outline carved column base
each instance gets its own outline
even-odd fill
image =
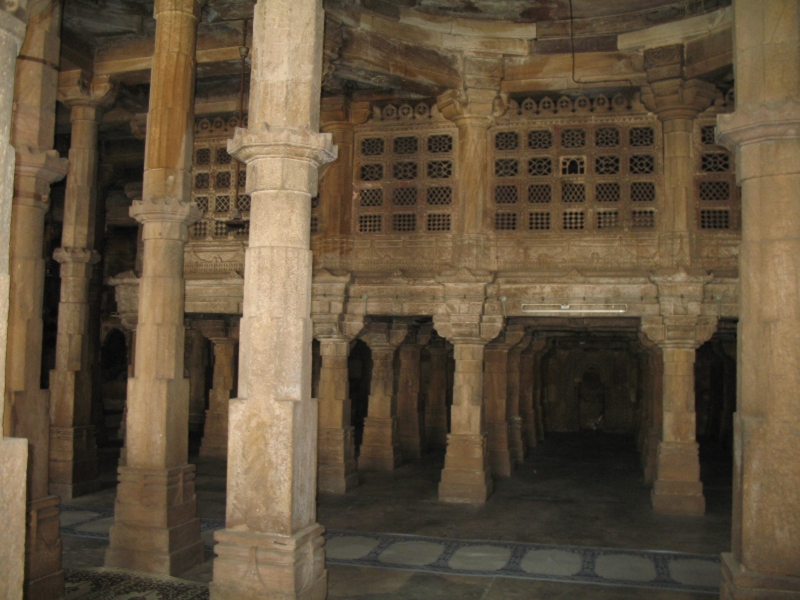
[[[0,524],[0,538],[4,541],[0,546],[0,561],[3,571],[0,581],[0,598],[18,598],[23,585],[24,575],[26,516],[26,484],[28,449],[27,439],[0,438],[0,505],[4,510],[3,520]]]
[[[171,575],[177,575],[203,562],[203,543],[200,537],[200,522],[196,515],[195,480],[195,465],[185,465],[168,469],[158,469],[127,467],[120,467],[115,510],[115,521],[110,530],[110,542],[105,559],[105,566],[119,567]]]
[[[227,411],[213,410],[209,409],[206,413],[206,417],[202,440],[198,455],[205,457],[222,458],[227,458],[228,448],[228,415]]]
[[[722,580],[720,590],[720,600],[800,600],[800,577],[767,575],[745,570],[730,553],[722,553]]]
[[[486,437],[482,435],[473,435],[449,434],[448,439],[448,444],[444,467],[439,487],[439,500],[443,502],[480,504],[486,502],[493,490],[493,482],[490,474],[486,451]]]
[[[63,599],[65,586],[61,560],[62,546],[60,536],[59,505],[60,501],[57,496],[48,496],[27,503],[26,544],[26,567],[24,589],[25,598],[40,600]]]
[[[651,498],[654,510],[658,513],[697,516],[703,515],[705,511],[705,500],[703,494],[703,487],[699,477],[699,468],[698,445],[694,443],[661,442],[658,447],[658,458],[657,477],[651,494]]]
[[[54,495],[60,496],[62,500],[73,498],[95,492],[101,488],[98,473],[98,459],[95,432],[95,426],[67,427],[58,427],[50,426],[49,467],[49,492]]]
[[[315,523],[291,536],[283,536],[251,532],[224,530],[217,531],[214,536],[217,542],[213,567],[213,579],[209,587],[211,600],[324,600],[327,595],[327,572],[324,565],[325,561],[323,527]]]
[[[518,464],[522,464],[527,452],[527,445],[523,442],[522,417],[511,417],[509,426],[510,444],[515,462]]]
[[[492,475],[497,478],[507,478],[511,476],[515,467],[515,459],[510,446],[510,429],[508,423],[504,422],[500,423],[488,423],[488,446],[489,460]]]
[[[358,468],[354,455],[354,428],[349,426],[344,428],[324,429],[319,430],[318,439],[318,491],[341,494],[346,492],[358,486],[359,482]]]
[[[396,418],[366,417],[358,465],[359,470],[369,470],[388,471],[393,470],[401,465],[403,459],[400,446],[397,440],[397,427]]]

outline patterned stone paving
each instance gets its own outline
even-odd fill
[[[374,567],[468,576],[493,576],[575,583],[594,584],[670,590],[680,592],[719,593],[720,565],[719,556],[657,551],[646,551],[573,546],[562,546],[491,541],[478,541],[447,539],[410,535],[330,530],[325,533],[327,558],[330,564],[364,567]],[[106,539],[113,520],[113,510],[62,506],[62,535]],[[224,527],[224,521],[201,519],[202,536],[209,550],[213,545],[213,531]],[[133,598],[137,596],[91,595],[77,592],[67,600],[111,600],[118,597]],[[145,600],[180,600],[208,597],[199,595],[145,596]],[[96,573],[88,581],[95,581],[114,570],[71,571],[76,578],[81,573]],[[201,593],[189,591],[179,593]]]

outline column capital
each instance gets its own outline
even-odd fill
[[[395,322],[391,323],[379,322],[374,322],[367,325],[365,333],[361,334],[361,339],[372,349],[389,349],[393,350],[404,342],[409,333],[410,327],[408,323]]]
[[[202,217],[202,213],[195,202],[185,202],[180,198],[150,198],[133,200],[129,215],[144,225],[150,222],[165,223],[173,223],[187,226],[196,222]]]
[[[691,119],[712,105],[717,95],[717,89],[713,84],[697,79],[684,79],[684,47],[682,43],[644,50],[644,64],[649,85],[643,88],[641,98],[647,109],[653,112],[663,121],[679,118]]]
[[[56,150],[37,151],[27,147],[16,148],[15,174],[19,176],[35,178],[50,184],[57,182],[64,178],[68,172],[69,162],[67,158],[61,158]]]
[[[716,317],[702,316],[670,316],[666,317],[642,317],[641,332],[652,342],[662,348],[675,348],[696,349],[710,339],[716,331],[718,321]]]
[[[320,128],[322,132],[326,133],[341,129],[348,130],[352,130],[355,126],[366,122],[369,118],[372,111],[370,102],[363,101],[357,102],[352,102],[343,96],[326,97],[321,99],[320,122]]]
[[[58,100],[70,108],[86,107],[95,109],[96,113],[90,118],[98,119],[100,111],[110,108],[114,103],[118,87],[116,83],[107,75],[93,77],[83,69],[59,73]],[[76,113],[73,109],[73,120]]]
[[[261,159],[287,158],[309,162],[318,167],[337,159],[337,148],[333,145],[331,135],[327,133],[317,133],[307,129],[284,127],[271,127],[264,122],[261,126],[253,124],[248,129],[236,128],[233,139],[228,141],[228,151],[230,155],[248,164]]]
[[[2,8],[0,8],[0,30],[13,37],[17,43],[18,51],[25,37],[26,23],[14,14],[24,12],[27,2],[24,0],[4,0]]]
[[[788,97],[778,101],[768,101],[761,104],[737,105],[734,114],[717,115],[717,143],[733,151],[740,147],[755,143],[797,139],[800,135],[800,97]]]
[[[487,349],[509,350],[523,344],[526,338],[529,334],[524,326],[518,325],[512,325],[505,328],[499,335],[488,344]],[[528,336],[528,341],[531,339]]]
[[[59,264],[74,263],[84,263],[92,265],[98,263],[100,259],[100,255],[97,251],[84,248],[70,247],[59,247],[54,250],[53,257]]]
[[[493,124],[494,118],[503,113],[505,104],[497,89],[475,88],[462,90],[449,90],[437,98],[437,107],[444,117],[459,126],[474,126],[488,128]]]

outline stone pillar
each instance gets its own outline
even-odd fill
[[[509,369],[509,351],[523,341],[525,334],[524,328],[517,327],[509,328],[498,338],[485,347],[485,371],[484,394],[486,424],[488,433],[488,442],[489,459],[493,476],[503,478],[510,477],[515,468],[516,458],[511,440],[510,404],[508,377]]]
[[[4,542],[0,546],[0,563],[3,575],[0,579],[0,598],[7,600],[21,600],[23,591],[25,552],[26,480],[28,449],[26,440],[6,437],[10,433],[5,426],[5,402],[0,398],[0,504],[3,508],[3,519],[0,525],[0,536]],[[5,85],[0,92],[0,179],[0,387],[5,385],[7,330],[6,326],[9,306],[9,238],[15,162],[15,152],[10,143],[12,108],[14,97],[12,85]],[[11,12],[0,9],[0,79],[9,83],[14,77],[16,59],[25,34],[25,23]]]
[[[206,380],[206,370],[209,358],[206,343],[206,337],[196,326],[196,322],[186,318],[184,373],[189,382],[189,431],[196,432],[204,428]],[[224,330],[224,321],[222,325]]]
[[[228,452],[228,407],[234,385],[235,371],[235,358],[236,340],[228,337],[212,337],[214,358],[213,369],[213,383],[209,395],[209,407],[206,413],[203,437],[199,451],[199,455],[204,457],[227,458]]]
[[[419,460],[427,449],[427,443],[425,438],[424,407],[420,397],[420,356],[421,350],[429,341],[433,329],[429,325],[422,327],[407,338],[406,342],[400,346],[398,353],[399,361],[399,368],[397,400],[398,431],[402,455],[405,460]]]
[[[62,74],[59,90],[59,100],[71,109],[71,144],[69,154],[70,167],[66,187],[61,247],[55,250],[54,259],[60,263],[61,291],[58,313],[58,328],[56,346],[56,364],[50,375],[50,436],[49,491],[63,500],[100,490],[95,428],[92,424],[92,343],[89,330],[89,287],[93,273],[93,266],[100,258],[95,248],[97,191],[98,127],[103,109],[113,104],[115,88],[106,76],[90,79],[80,71]]]
[[[738,0],[734,2],[734,65],[736,73],[736,110],[732,115],[718,116],[719,142],[736,151],[737,177],[742,187],[742,239],[740,259],[740,312],[737,367],[739,400],[734,418],[734,480],[732,553],[723,555],[722,600],[800,599],[800,492],[800,400],[800,367],[796,359],[800,319],[798,303],[797,257],[800,253],[800,205],[797,201],[800,157],[800,5],[797,0],[766,0],[756,3]]]
[[[8,313],[8,347],[14,351],[6,353],[4,434],[11,437],[28,438],[26,563],[25,596],[45,600],[62,597],[64,591],[64,574],[61,568],[61,543],[59,529],[59,499],[48,492],[49,442],[49,391],[40,389],[42,342],[42,314],[44,275],[43,244],[44,220],[49,201],[50,185],[64,177],[68,164],[52,147],[54,135],[60,41],[61,6],[56,2],[42,2],[29,17],[29,24],[17,63],[14,84],[14,114],[11,139],[16,151],[9,259],[10,287]]]
[[[337,157],[329,134],[319,134],[323,21],[322,0],[259,0],[254,10],[249,129],[237,129],[228,151],[247,164],[247,191],[252,197],[249,245],[246,252],[243,312],[241,323],[238,397],[230,402],[226,529],[216,532],[215,562],[210,594],[214,600],[270,598],[325,599],[327,583],[321,526],[316,523],[315,502],[318,419],[317,403],[311,400],[312,324],[310,317],[312,256],[309,248],[311,199],[317,193],[319,168]]]
[[[429,450],[445,450],[447,446],[448,425],[447,390],[447,379],[448,353],[445,341],[438,339],[427,346],[430,357],[430,363],[431,375],[425,408],[425,434]]]
[[[320,343],[321,364],[319,374],[318,394],[319,410],[318,433],[318,474],[317,489],[322,492],[343,493],[357,486],[359,482],[358,470],[355,455],[355,442],[351,416],[351,401],[349,391],[348,361],[352,340],[360,334],[364,327],[364,317],[345,314],[347,291],[351,278],[350,274],[335,275],[323,269],[314,273],[312,288],[312,316],[314,327],[314,336]],[[328,173],[340,162],[341,156],[331,166]],[[331,196],[332,201],[339,202],[339,196]]]
[[[658,287],[661,317],[642,317],[642,331],[661,348],[663,359],[663,404],[661,438],[658,445],[657,472],[651,497],[655,512],[688,515],[702,515],[705,511],[705,501],[702,490],[696,430],[694,375],[695,350],[711,337],[716,327],[716,318],[702,315],[702,301],[705,283],[711,278],[700,275],[691,275],[681,269],[671,274],[661,274],[652,278]]]
[[[520,356],[520,414],[522,421],[522,437],[526,450],[534,449],[538,444],[540,438],[537,426],[537,399],[538,389],[541,385],[540,360],[536,360],[547,343],[545,338],[535,337]]]
[[[193,105],[196,31],[200,5],[193,0],[156,0],[154,11],[156,28],[150,92],[142,199],[134,201],[129,213],[143,225],[143,269],[139,284],[138,317],[136,336],[135,376],[129,379],[127,397],[126,466],[120,467],[115,508],[115,521],[110,531],[110,543],[106,555],[106,565],[175,575],[203,561],[203,550],[194,489],[195,465],[188,465],[188,422],[189,382],[184,376],[184,287],[183,268],[184,246],[188,238],[188,226],[200,217],[200,210],[191,201],[191,162],[194,124]]]
[[[451,430],[449,435],[444,467],[439,487],[439,500],[446,502],[482,504],[491,495],[493,488],[487,450],[487,436],[484,415],[484,350],[487,342],[497,336],[503,325],[503,318],[484,315],[484,303],[474,300],[486,295],[486,286],[492,278],[485,272],[474,273],[462,268],[459,272],[441,274],[438,278],[443,285],[446,304],[451,314],[434,316],[434,326],[439,334],[454,345],[455,372],[453,387],[453,403],[451,409]]]
[[[661,259],[666,266],[688,266],[691,262],[690,233],[693,221],[694,189],[693,175],[695,171],[693,135],[693,120],[695,116],[710,106],[716,97],[717,91],[715,85],[696,79],[684,80],[684,44],[678,44],[645,50],[644,57],[649,86],[642,89],[642,100],[646,107],[657,115],[663,126],[663,142],[665,196],[663,218],[665,222]]]
[[[656,479],[658,460],[658,449],[661,436],[663,417],[663,356],[660,348],[640,332],[639,337],[646,355],[643,361],[646,367],[643,373],[643,384],[644,396],[642,400],[641,443],[641,460],[644,471],[645,484],[652,486]]]
[[[488,130],[500,112],[496,110],[501,103],[498,91],[503,73],[503,59],[488,55],[477,55],[465,53],[461,67],[463,88],[459,90],[449,90],[437,98],[437,105],[443,116],[454,123],[458,129],[458,164],[463,166],[459,172],[458,201],[460,208],[456,234],[458,246],[454,252],[458,266],[468,268],[486,268],[482,250],[492,229],[488,209],[490,195]]]
[[[321,219],[320,232],[326,237],[333,237],[339,235],[350,235],[352,231],[352,201],[354,141],[354,127],[366,121],[371,114],[371,105],[367,102],[352,102],[343,96],[325,97],[321,102],[321,132],[330,133],[338,152],[337,159],[327,167],[319,185],[319,192]]]
[[[521,342],[509,351],[508,358],[507,382],[509,435],[509,444],[512,456],[517,464],[522,464],[527,452],[527,445],[523,442],[521,408],[521,353],[529,346],[531,339],[531,334],[527,333]]]
[[[404,462],[398,434],[397,417],[397,391],[395,387],[394,361],[396,349],[405,339],[408,334],[408,325],[398,322],[391,324],[385,323],[371,323],[362,337],[371,350],[373,365],[367,416],[365,420],[363,436],[358,464],[360,470],[377,470],[388,471],[396,468]]]

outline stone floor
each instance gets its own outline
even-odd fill
[[[503,598],[550,599],[614,599],[643,598],[684,600],[714,597],[702,592],[579,583],[575,577],[552,581],[515,578],[507,567],[492,566],[499,543],[568,546],[582,555],[611,556],[612,572],[636,579],[636,551],[652,550],[695,554],[707,562],[730,547],[730,462],[722,450],[703,447],[703,474],[708,507],[707,515],[700,518],[654,515],[632,440],[618,436],[588,433],[584,434],[553,434],[533,452],[510,479],[497,482],[495,492],[485,506],[442,505],[435,498],[443,456],[432,454],[419,463],[406,465],[392,473],[363,473],[361,486],[343,496],[321,495],[317,519],[333,533],[343,531],[360,545],[380,536],[354,535],[390,533],[438,539],[408,538],[407,542],[439,543],[452,548],[450,566],[459,567],[457,552],[470,553],[469,547],[483,549],[485,561],[467,557],[470,575],[431,571],[429,567],[409,565],[380,556],[379,560],[395,568],[375,568],[362,558],[346,564],[354,551],[330,541],[329,598],[357,598],[361,600],[396,600],[418,598],[491,600]],[[102,566],[107,530],[113,520],[114,471],[104,473],[104,491],[67,502],[64,511],[64,567],[76,569]],[[205,563],[182,575],[187,581],[206,582],[211,578],[213,531],[224,520],[225,467],[223,462],[200,459],[198,463],[197,491],[207,550]],[[707,585],[710,562],[685,575],[690,583],[699,575]],[[474,544],[469,540],[490,540],[495,544]],[[591,580],[600,583],[614,583],[614,578]],[[624,554],[635,558],[619,563]],[[475,574],[475,566],[487,572]],[[499,577],[492,569],[504,571]],[[659,557],[658,553],[638,554]],[[94,516],[86,522],[90,510]]]

